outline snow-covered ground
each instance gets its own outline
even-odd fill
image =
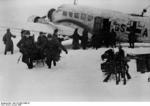
[[[100,64],[102,61],[100,57],[103,52],[108,49],[103,48],[96,50],[91,49],[85,50],[73,50],[69,49],[69,54],[62,53],[61,61],[59,61],[56,67],[52,67],[52,69],[48,69],[46,65],[44,67],[41,65],[29,70],[25,64],[21,62],[17,63],[17,60],[21,54],[18,52],[18,48],[15,46],[15,51],[14,55],[9,54],[5,56],[3,54],[4,45],[2,41],[0,43],[1,48],[0,49],[0,100],[5,101],[91,101],[114,100],[112,101],[119,100],[150,100],[150,82],[148,82],[149,73],[143,74],[136,72],[136,67],[135,60],[131,60],[129,64],[129,71],[133,79],[127,81],[127,85],[123,85],[123,81],[118,85],[115,84],[115,80],[112,78],[108,83],[104,83],[103,80],[105,77],[100,68]],[[130,49],[126,47],[124,48],[127,53],[131,53],[134,51],[139,50],[139,48],[134,49]],[[18,42],[19,38],[19,33],[16,39],[14,39],[14,46]],[[140,48],[140,51],[145,51],[145,48]],[[64,42],[65,45],[71,42]]]

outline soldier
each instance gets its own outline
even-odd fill
[[[30,32],[28,31],[26,31],[22,39],[18,42],[17,47],[21,50],[19,51],[23,54],[22,58],[22,62],[26,63],[29,69],[32,69],[33,67],[33,63],[34,55],[36,51],[36,46],[35,48],[34,40],[32,36],[30,36]]]
[[[97,49],[102,46],[103,42],[103,38],[102,35],[101,37],[102,33],[97,33],[95,32],[92,37],[91,42],[92,47]]]
[[[91,38],[90,43],[90,45],[94,48],[96,48],[96,41],[95,43],[96,39],[96,35],[95,32]]]
[[[112,29],[111,34],[111,45],[112,47],[116,47],[116,36],[117,36],[115,31],[113,30],[115,29]]]
[[[47,43],[45,47],[46,61],[47,66],[48,64],[48,68],[51,68],[51,65],[53,61],[53,65],[56,66],[56,62],[59,61],[60,57],[61,50],[65,51],[67,55],[68,52],[65,48],[58,40],[56,37],[57,36],[52,36],[49,34],[47,39],[48,39]]]
[[[58,38],[58,29],[55,29],[53,35],[54,36],[57,38]]]
[[[58,33],[58,29],[55,29],[53,35],[54,36],[57,38],[60,43],[64,40],[63,39],[62,37],[61,39]]]
[[[120,46],[118,47],[119,51],[116,53],[116,57],[115,58],[117,70],[116,70],[119,75],[121,75],[121,76],[124,80],[124,84],[126,84],[126,75],[128,79],[131,79],[131,77],[129,73],[128,72],[129,67],[127,63],[128,62],[125,56],[125,53],[123,49],[122,50],[122,46]],[[117,84],[118,84],[120,80],[120,76],[117,78],[119,78],[117,82]]]
[[[78,33],[78,29],[76,28],[73,35],[72,36],[73,40],[72,45],[73,47],[71,48],[75,49],[79,49],[80,47],[79,41],[80,39],[80,35]]]
[[[3,37],[3,41],[5,45],[5,49],[4,54],[6,55],[8,51],[11,51],[11,54],[13,54],[14,48],[13,42],[11,38],[14,37],[12,38],[16,38],[16,36],[11,34],[10,29],[7,29],[7,31],[5,35]]]
[[[118,51],[119,59],[120,63],[121,61],[122,68],[124,68],[125,74],[129,80],[130,78],[131,80],[131,76],[128,71],[129,67],[129,65],[127,63],[128,61],[125,55],[125,53],[123,49],[122,50],[122,46],[119,46],[119,53]]]
[[[81,41],[81,45],[83,49],[86,49],[88,41],[88,33],[87,29],[84,29],[83,33],[82,34]]]
[[[107,50],[102,56],[102,59],[106,58],[107,59],[106,62],[103,63],[103,65],[107,65],[104,67],[107,69],[105,69],[107,77],[106,75],[106,78],[102,81],[104,82],[108,82],[108,81],[110,77],[114,72],[114,64],[115,54],[113,49],[111,49]]]
[[[118,48],[119,51],[117,52],[118,58],[117,56],[117,60],[123,60],[125,58],[125,54],[124,49],[123,51],[121,44]]]
[[[125,54],[124,49],[123,51],[121,44],[118,48],[118,52],[116,53],[115,60],[117,64],[118,64],[121,68],[125,59]]]
[[[47,36],[46,38],[45,33],[41,32],[40,33],[40,34],[37,40],[37,42],[36,46],[38,50],[39,57],[40,59],[44,59],[45,55],[44,57],[44,48],[47,42]]]
[[[103,34],[101,35],[103,35],[104,45],[105,46],[108,48],[110,46],[111,42],[112,41],[110,32],[104,31],[103,30]]]
[[[128,36],[129,43],[129,47],[132,48],[134,48],[134,44],[136,39],[135,40],[136,36],[135,38],[136,34],[135,36],[135,31],[133,27],[131,27],[131,30]]]
[[[23,38],[26,31],[27,30],[22,29],[21,32],[21,38]]]

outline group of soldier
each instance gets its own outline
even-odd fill
[[[66,54],[68,53],[67,49],[60,43],[64,40],[63,39],[59,37],[58,30],[59,29],[55,29],[53,34],[47,34],[47,36],[46,37],[46,33],[40,32],[38,37],[36,42],[34,36],[35,35],[31,36],[30,30],[22,30],[21,33],[21,38],[19,42],[17,44],[17,48],[18,46],[19,50],[22,54],[22,62],[26,63],[29,69],[31,69],[35,66],[33,64],[34,62],[35,61],[41,60],[44,62],[48,65],[48,68],[51,68],[52,62],[54,66],[56,66],[56,62],[60,60],[60,54],[62,50],[66,52]],[[73,41],[72,44],[72,48],[74,49],[78,49],[80,48],[80,44],[79,40],[81,40],[81,45],[83,49],[86,49],[88,44],[88,32],[85,28],[81,37],[78,33],[78,29],[75,29],[75,30],[72,36]],[[9,28],[7,31],[5,35],[3,37],[3,41],[5,45],[5,49],[4,53],[5,55],[10,51],[12,55],[14,51],[14,45],[12,39],[10,38],[14,37],[13,38],[17,37],[11,33]],[[19,59],[20,60],[21,56]]]
[[[35,41],[34,36],[35,35],[31,36],[30,31],[26,30],[22,30],[21,33],[21,38],[19,42],[17,44],[17,48],[18,46],[19,50],[22,54],[22,62],[26,63],[29,69],[32,69],[34,67],[33,62],[36,61],[41,60],[45,61],[48,66],[48,68],[51,68],[52,62],[54,66],[56,66],[56,62],[59,61],[60,57],[61,50],[65,51],[67,55],[68,52],[66,48],[61,44],[61,39],[58,38],[58,31],[59,30],[55,29],[53,35],[49,34],[46,37],[46,34],[42,32],[40,32],[38,37],[37,40],[38,41]],[[5,45],[5,50],[4,54],[6,54],[10,50],[13,55],[13,43],[11,39],[11,37],[15,37],[15,36],[11,34],[10,29],[7,29],[7,33],[4,35],[3,40]]]
[[[22,61],[27,64],[28,68],[31,69],[33,68],[33,61],[36,60],[44,60],[45,58],[45,61],[48,66],[48,68],[51,68],[52,62],[54,66],[56,66],[56,62],[59,61],[60,57],[61,50],[65,51],[67,55],[68,52],[66,48],[61,44],[60,39],[58,39],[58,35],[57,34],[58,30],[56,29],[53,34],[54,35],[48,34],[46,37],[45,33],[43,33],[41,32],[37,40],[37,42],[34,41],[34,36],[30,36],[30,32],[28,31],[23,32],[23,36],[21,40],[19,41],[17,45],[19,48],[21,53],[23,54]]]
[[[86,29],[84,29],[81,36],[79,35],[78,30],[77,28],[76,28],[72,36],[73,41],[72,42],[72,49],[79,49],[80,47],[80,39],[81,41],[81,47],[85,50],[88,46],[88,40],[89,42],[88,34],[88,30]]]
[[[94,32],[94,33],[91,40],[91,45],[92,47],[97,49],[103,46],[108,47],[116,47],[116,41],[117,43],[116,36],[117,36],[115,31],[114,30],[113,28],[111,31],[110,31],[103,29],[105,30],[101,30],[97,32]]]
[[[111,29],[106,27],[107,28],[104,28],[98,31],[93,32],[93,35],[91,41],[91,45],[92,47],[97,49],[103,46],[106,47],[116,47],[117,43],[120,43],[121,39],[119,38],[114,30],[115,29]],[[134,45],[137,39],[136,33],[136,29],[135,26],[131,26],[130,29],[130,33],[129,31],[128,38],[129,48],[133,48],[136,46]]]
[[[48,34],[41,32],[40,32],[36,42],[33,34],[33,36],[32,37],[30,31],[26,30],[22,30],[21,33],[21,38],[19,42],[18,41],[17,46],[22,54],[22,63],[23,61],[26,65],[27,63],[28,68],[31,69],[35,66],[32,64],[36,61],[41,60],[47,64],[48,68],[51,68],[53,62],[54,67],[56,64],[60,59],[60,54],[62,50],[68,54],[68,52],[66,48],[61,44],[62,40],[63,39],[59,38],[58,31],[58,29],[55,29],[53,34]],[[101,64],[102,71],[105,70],[107,75],[105,79],[104,78],[104,82],[107,82],[112,74],[115,74],[116,78],[116,84],[118,84],[120,80],[120,76],[122,76],[124,79],[124,84],[126,84],[126,75],[129,80],[131,77],[129,73],[128,74],[128,69],[129,67],[127,63],[124,51],[120,45],[119,47],[119,51],[115,54],[113,50],[114,49],[111,49],[107,51],[102,55],[102,59],[108,58],[107,59],[107,61]],[[104,43],[105,44],[107,48],[110,44],[111,47],[116,47],[116,34],[114,30],[110,31],[112,32],[102,32],[101,34],[105,35],[105,37],[106,38],[102,38],[103,36],[93,35],[93,36],[90,43],[92,47],[97,48],[101,47]],[[86,49],[89,45],[88,30],[86,29],[83,30],[82,36],[79,35],[78,30],[76,28],[72,36],[73,41],[72,42],[72,49],[79,49],[81,44],[82,49]],[[11,51],[11,54],[13,54],[13,48],[14,50],[13,44],[12,37],[15,38],[16,36],[11,33],[9,28],[8,30],[7,28],[7,32],[4,36],[3,39],[5,46],[5,50],[4,54],[6,55],[8,51]],[[132,39],[133,39],[134,31],[131,31],[130,35],[129,33],[129,42],[131,42],[130,46],[133,47],[134,47]],[[80,45],[80,41],[81,39],[81,43]],[[110,35],[111,33],[111,36],[107,36]],[[119,70],[121,71],[116,71]]]
[[[107,82],[109,80],[110,76],[114,74],[116,79],[116,84],[120,84],[119,83],[122,77],[124,82],[124,86],[126,83],[126,76],[127,78],[127,79],[131,79],[131,77],[128,71],[129,67],[127,63],[129,60],[125,55],[124,49],[123,51],[121,44],[118,48],[118,52],[115,53],[113,49],[110,49],[105,52],[105,53],[101,56],[103,61],[104,60],[106,59],[106,61],[105,61],[101,64],[101,68],[104,73],[105,71],[106,76],[107,75],[105,79],[104,78],[104,82]]]
[[[62,39],[61,40],[58,36],[58,29],[55,29],[53,35],[49,34],[46,37],[46,34],[42,32],[40,32],[36,43],[33,36],[31,36],[30,31],[26,30],[22,30],[21,33],[21,39],[18,43],[17,46],[22,54],[23,54],[22,59],[23,62],[27,64],[28,68],[31,69],[33,68],[33,61],[38,60],[45,60],[43,59],[47,60],[45,61],[49,68],[51,68],[52,62],[55,67],[58,60],[59,62],[61,50],[66,51],[64,52],[68,53],[66,49],[61,43]],[[79,35],[78,30],[77,28],[76,28],[72,36],[73,41],[72,42],[72,49],[79,49],[81,44],[81,47],[84,49],[91,45],[92,47],[97,48],[101,47],[104,43],[106,46],[106,47],[113,46],[111,47],[116,47],[116,34],[114,30],[113,30],[110,32],[106,30],[103,30],[100,35],[96,33],[92,36],[91,41],[89,41],[88,34],[88,30],[86,29],[84,29],[81,36]],[[3,39],[5,46],[5,50],[4,54],[6,55],[8,51],[11,51],[12,55],[13,53],[13,42],[11,38],[14,37],[15,39],[16,35],[15,37],[12,33],[11,35],[10,29],[7,29],[7,33],[4,35]],[[129,41],[131,41],[131,47],[135,46],[133,44],[134,41],[131,39],[133,39],[134,31],[131,31],[130,35],[129,33]],[[80,41],[81,39],[81,43],[80,45]]]
[[[78,49],[80,48],[80,44],[81,46],[84,50],[88,47],[92,47],[97,49],[103,46],[110,47],[108,46],[115,47],[116,47],[116,41],[117,43],[116,39],[116,35],[117,36],[115,31],[114,30],[113,28],[111,31],[112,32],[105,30],[98,33],[94,32],[94,33],[91,39],[89,39],[88,33],[89,33],[87,29],[84,29],[82,33],[82,34],[81,36],[78,32],[78,29],[76,28],[72,36],[73,41],[72,44],[72,49]],[[80,43],[81,40],[81,45]]]

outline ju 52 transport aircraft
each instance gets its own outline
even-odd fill
[[[87,28],[92,35],[96,30],[97,32],[99,31],[105,27],[109,28],[110,32],[113,28],[117,34],[117,39],[118,37],[120,41],[127,41],[128,39],[128,35],[130,31],[130,27],[133,26],[135,27],[136,31],[137,38],[137,42],[149,42],[150,40],[150,17],[146,16],[144,16],[144,13],[148,11],[146,10],[149,8],[144,9],[141,14],[127,14],[115,11],[109,10],[100,9],[83,6],[77,5],[72,5],[68,4],[66,5],[62,5],[60,6],[56,9],[53,8],[49,10],[47,15],[45,16],[39,17],[41,16],[30,16],[28,20],[33,22],[36,23],[40,23],[50,25],[55,25],[53,26],[60,24],[66,25],[70,27],[76,28],[78,27],[82,29],[85,28]]]
[[[101,9],[84,6],[70,4],[66,4],[60,6],[56,9],[53,8],[49,10],[46,16],[31,16],[29,17],[27,22],[18,24],[17,25],[12,22],[7,23],[6,21],[5,25],[0,24],[2,28],[3,27],[17,29],[21,30],[22,29],[38,32],[53,33],[53,29],[58,29],[61,36],[62,34],[64,38],[68,37],[72,35],[75,28],[77,28],[81,29],[81,31],[85,28],[87,29],[92,36],[94,32],[100,32],[100,30],[107,27],[110,32],[113,28],[116,33],[117,33],[117,37],[120,42],[127,42],[128,40],[128,35],[130,31],[130,27],[133,26],[136,30],[137,42],[141,42],[145,43],[150,41],[150,17],[144,15],[144,14],[150,6],[143,10],[141,14],[127,14],[116,11],[108,10]]]
[[[84,6],[76,5],[62,5],[55,9],[53,8],[48,11],[47,15],[42,17],[38,16],[33,16],[29,18],[29,20],[35,23],[40,23],[49,25],[53,24],[54,25],[62,24],[67,26],[75,28],[80,27],[78,28],[83,29],[85,28],[93,35],[95,32],[100,33],[102,29],[107,28],[110,32],[113,28],[117,35],[117,39],[121,42],[127,42],[128,40],[128,34],[130,33],[131,29],[131,27],[134,27],[136,32],[136,42],[139,42],[146,43],[150,42],[150,17],[143,15],[146,13],[149,6],[145,9],[144,8],[141,14],[127,14],[115,11],[110,10],[98,9]],[[148,71],[150,71],[149,66],[150,62],[149,59],[150,55],[149,51],[144,51],[140,52],[140,53],[135,51],[135,52],[131,54],[129,53],[130,56],[134,58],[135,57],[137,64],[137,71],[143,72]],[[99,34],[100,37],[101,34]]]

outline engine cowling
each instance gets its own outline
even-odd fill
[[[53,13],[57,10],[53,8],[49,10],[47,15],[48,19],[52,22],[53,20],[53,16],[52,18]]]
[[[30,16],[27,21],[30,22],[37,23],[39,18],[41,17],[37,16],[33,16],[35,15],[31,16]]]
[[[35,17],[33,21],[34,23],[38,23],[40,18],[42,18],[38,16],[36,17]]]
[[[41,17],[39,16],[32,16],[28,18],[28,22],[38,23],[47,24],[48,22],[48,20],[46,20],[46,16]]]

